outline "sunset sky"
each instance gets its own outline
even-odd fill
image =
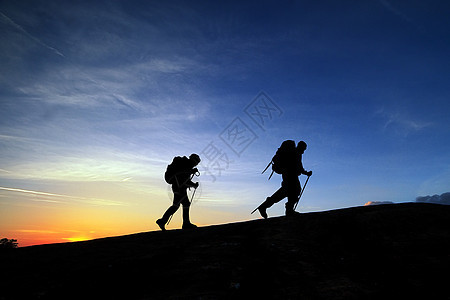
[[[0,1],[0,205],[0,237],[16,238],[20,246],[78,240],[156,230],[155,220],[171,205],[171,190],[162,175],[174,156],[198,153],[202,158],[200,182],[191,211],[192,222],[201,226],[257,219],[249,213],[280,186],[281,177],[260,174],[284,139],[305,140],[309,146],[303,157],[304,168],[313,172],[297,211],[309,212],[363,205],[370,201],[410,202],[419,197],[450,192],[450,4],[446,1],[134,1],[54,1]],[[280,203],[267,210],[270,216],[283,215],[285,206]],[[181,215],[179,211],[167,228],[181,227]]]

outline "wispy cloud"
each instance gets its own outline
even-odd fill
[[[386,0],[379,0],[379,3],[388,11],[393,14],[397,16],[402,20],[410,24],[416,28],[419,32],[424,32],[424,28],[423,28],[416,22],[411,18],[399,9],[392,5],[390,1]]]
[[[0,187],[0,190],[2,190],[14,192],[25,193],[37,195],[51,196],[60,197],[70,197],[66,195],[64,195],[56,194],[44,192],[28,190],[14,188]]]
[[[43,230],[29,229],[17,229],[16,232],[27,233],[47,234],[57,234],[61,232],[51,230],[47,230],[41,229]]]
[[[381,116],[383,120],[383,129],[388,130],[392,129],[399,134],[406,136],[411,133],[420,131],[429,127],[434,123],[421,120],[417,118],[413,118],[405,112],[395,111],[382,108],[376,112],[376,115]]]
[[[37,140],[32,138],[26,137],[17,136],[11,135],[6,135],[0,134],[0,140],[8,141],[12,141],[27,142],[37,141]]]
[[[385,123],[384,127],[385,129],[392,125],[398,125],[408,130],[415,130],[415,131],[423,129],[430,126],[433,123],[427,122],[425,122],[417,120],[410,119],[405,116],[398,113],[396,114],[392,114],[384,115],[387,117],[387,121]]]
[[[405,21],[412,23],[412,19],[407,16],[402,12],[398,9],[393,6],[389,1],[385,0],[379,0],[380,3],[389,11],[394,14],[398,16]]]
[[[194,111],[196,115],[201,115],[208,107],[207,100],[202,89],[191,84],[197,77],[210,72],[207,67],[201,67],[202,63],[193,60],[180,58],[170,59],[162,57],[145,62],[129,63],[119,68],[114,66],[75,66],[71,64],[64,64],[53,66],[49,72],[45,72],[33,81],[23,81],[16,88],[21,97],[39,102],[43,105],[57,106],[63,109],[90,109],[102,109],[105,117],[125,111],[139,115],[155,118],[159,117],[163,120],[184,119],[187,112]],[[186,80],[190,76],[190,81]],[[89,117],[89,113],[84,117]]]
[[[62,57],[65,57],[59,50],[55,48],[50,46],[31,34],[21,26],[15,22],[10,18],[1,12],[0,13],[0,17],[3,22],[11,26],[35,42],[51,51],[56,54]]]
[[[60,194],[51,193],[39,191],[28,190],[24,189],[4,187],[0,187],[0,190],[16,193],[21,193],[34,195],[41,196],[47,196],[51,198],[55,198],[60,200],[50,199],[33,199],[33,201],[55,203],[67,203],[69,200],[81,202],[88,204],[102,206],[118,206],[127,205],[126,203],[118,201],[109,200],[94,198],[90,198],[73,196]]]

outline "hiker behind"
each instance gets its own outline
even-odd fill
[[[312,171],[307,172],[303,167],[302,162],[302,155],[307,147],[306,143],[304,141],[300,141],[295,148],[295,142],[291,140],[288,140],[283,142],[281,146],[278,150],[272,161],[272,165],[273,171],[282,175],[282,182],[281,186],[271,197],[267,197],[265,201],[257,208],[263,218],[268,218],[266,209],[272,206],[273,204],[278,202],[286,197],[289,199],[285,205],[286,211],[286,217],[295,214],[294,207],[298,201],[301,190],[300,182],[298,176],[304,174],[308,176],[312,176]]]
[[[188,159],[186,156],[180,157],[178,156],[174,158],[172,162],[167,168],[165,175],[166,182],[172,185],[172,190],[174,194],[173,205],[168,208],[162,217],[156,221],[161,230],[165,231],[165,226],[168,222],[170,217],[176,212],[181,204],[183,207],[183,222],[182,229],[194,228],[198,227],[190,222],[189,211],[191,203],[188,198],[187,193],[187,188],[193,187],[196,188],[200,185],[198,182],[195,183],[191,180],[194,174],[198,174],[198,169],[196,167],[200,161],[200,157],[196,154],[191,154]]]

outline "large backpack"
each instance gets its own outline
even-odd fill
[[[187,163],[189,159],[186,157],[182,157],[178,156],[173,159],[172,163],[168,165],[164,175],[165,181],[170,184],[171,184],[175,183],[177,179],[177,175],[178,175],[183,172],[186,167]]]
[[[263,173],[268,169],[271,164],[272,166],[272,172],[268,179],[272,177],[273,173],[282,174],[290,167],[295,163],[296,151],[296,146],[295,141],[291,140],[285,140],[277,150],[275,154],[272,159],[262,173]]]

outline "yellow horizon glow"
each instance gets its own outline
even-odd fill
[[[90,240],[93,238],[82,236],[76,236],[78,237],[63,238],[63,240],[66,240],[70,242],[76,242]]]
[[[17,240],[20,247],[48,244],[84,241],[117,236],[127,235],[136,233],[158,231],[160,230],[155,222],[165,212],[164,208],[160,211],[150,213],[144,217],[140,216],[126,222],[117,221],[118,215],[110,215],[111,218],[104,217],[99,213],[94,211],[86,212],[86,218],[75,220],[73,216],[67,215],[65,222],[58,218],[57,226],[51,226],[47,223],[36,229],[31,229],[9,230],[2,234],[7,234],[6,238],[13,238]],[[223,212],[202,207],[194,207],[191,213],[191,221],[201,227],[236,222],[246,221],[252,219],[246,217],[246,213],[237,214],[230,212]],[[180,229],[182,225],[182,212],[180,208],[175,215],[172,221],[166,228],[170,230]],[[116,223],[117,226],[112,227],[112,223]]]
[[[30,189],[0,186],[0,196],[3,200],[0,207],[0,219],[1,237],[17,240],[20,247],[48,244],[81,241],[160,230],[155,221],[162,216],[168,207],[172,205],[172,192],[167,184],[155,180],[139,181],[126,177],[125,180],[110,182],[71,182],[61,181],[55,182],[56,189],[50,188],[47,182],[42,188],[34,188]],[[242,199],[222,193],[219,183],[212,184],[205,181],[204,186],[205,191],[199,190],[191,207],[191,221],[200,227],[248,220],[253,218],[246,209],[243,209],[239,202],[246,203]],[[166,229],[170,230],[182,228],[182,209],[180,208]]]

